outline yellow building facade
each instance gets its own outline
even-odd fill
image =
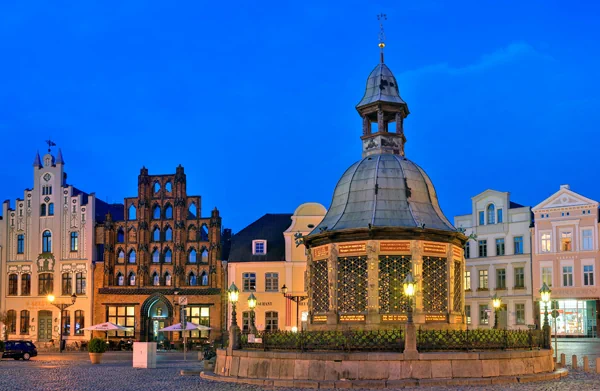
[[[293,330],[295,326],[301,331],[305,326],[308,313],[306,299],[301,299],[298,304],[285,297],[281,289],[284,284],[287,288],[287,295],[307,298],[305,285],[306,257],[305,246],[298,241],[299,237],[307,234],[318,225],[326,214],[325,206],[317,203],[306,203],[299,206],[293,214],[266,214],[242,230],[232,237],[231,250],[228,262],[228,285],[235,283],[240,291],[239,299],[236,310],[239,325],[243,331],[247,331],[250,323],[250,312],[248,306],[248,297],[253,293],[257,300],[255,312],[255,325],[258,330]],[[231,305],[229,309],[231,316]]]

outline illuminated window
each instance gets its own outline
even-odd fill
[[[165,285],[167,286],[171,286],[172,284],[172,280],[171,276],[169,272],[166,272],[165,275]]]
[[[471,275],[470,271],[465,271],[464,274],[464,282],[465,290],[471,290]]]
[[[85,326],[85,322],[84,311],[80,310],[76,310],[74,318],[75,322],[75,335],[80,335],[84,334],[84,330],[83,329]]]
[[[124,276],[119,272],[116,277],[117,281],[117,285],[120,286],[124,286]]]
[[[552,274],[553,268],[551,267],[542,267],[541,276],[542,274],[542,284],[545,283],[548,287],[552,287]]]
[[[541,252],[551,252],[551,237],[550,233],[543,233],[541,236]]]
[[[76,294],[79,295],[85,295],[86,293],[87,282],[86,279],[86,274],[81,272],[76,274]]]
[[[70,273],[63,273],[62,276],[62,295],[71,295],[72,293],[72,277]]]
[[[524,325],[525,323],[525,304],[515,304],[515,308],[516,324],[519,325]]]
[[[70,311],[66,310],[63,310],[62,315],[62,326],[61,324],[62,331],[62,335],[65,336],[69,336],[70,334],[71,327],[70,316]]]
[[[561,232],[561,251],[572,251],[572,233],[570,232]]]
[[[471,306],[469,305],[465,305],[465,312],[466,322],[467,324],[471,324]]]
[[[210,327],[210,307],[190,306],[186,307],[186,316],[188,320],[193,323],[205,326]],[[208,331],[191,330],[191,338],[208,338],[210,332]]]
[[[486,305],[479,305],[479,314],[480,322],[478,322],[482,325],[487,325],[489,324],[488,313],[487,314],[488,306]]]
[[[107,336],[118,336],[116,337],[134,336],[135,318],[135,306],[109,306],[107,313],[107,321],[122,326],[130,328],[125,331],[109,331]]]
[[[488,289],[488,270],[479,270],[479,289]]]
[[[153,285],[155,286],[159,286],[160,284],[160,280],[159,276],[157,272],[154,272],[152,277],[153,281]]]
[[[125,262],[125,254],[123,250],[119,250],[118,255],[117,262],[120,263],[120,264]]]

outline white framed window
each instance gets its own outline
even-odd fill
[[[595,285],[594,272],[594,265],[592,264],[584,264],[583,267],[583,285],[586,286],[593,286]]]
[[[256,273],[249,272],[247,273],[243,273],[242,277],[243,287],[243,291],[256,291]]]
[[[525,323],[525,304],[523,303],[516,303],[515,306],[515,323],[518,325],[524,325]]]
[[[252,243],[252,251],[253,255],[266,255],[267,251],[267,241],[265,240],[253,240]]]
[[[551,234],[547,232],[541,234],[541,252],[544,253],[551,252]]]
[[[593,248],[593,232],[591,228],[589,229],[583,229],[581,232],[581,238],[582,238],[581,242],[581,246],[582,250],[592,250]]]
[[[560,233],[561,245],[561,251],[565,252],[567,251],[571,251],[573,250],[572,245],[572,232],[570,231],[564,231]]]
[[[469,271],[465,271],[464,274],[464,284],[465,290],[471,290],[471,272]]]
[[[279,277],[278,273],[277,273],[271,272],[273,273],[265,273],[265,291],[270,292],[278,292]]]
[[[564,265],[566,266],[562,266],[562,270],[563,284],[564,287],[569,287],[573,286],[573,267],[572,265],[568,266]]]
[[[487,208],[487,224],[495,224],[495,208],[494,204],[490,204]]]
[[[542,267],[541,270],[542,286],[545,282],[548,287],[552,287],[552,282],[553,278],[552,273],[553,275],[553,269],[550,265],[549,267]]]

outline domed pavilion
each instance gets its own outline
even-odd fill
[[[304,240],[308,256],[307,276],[309,300],[308,330],[338,330],[347,328],[380,329],[398,328],[407,321],[408,301],[403,292],[403,282],[408,272],[412,273],[417,283],[413,309],[414,323],[423,328],[450,329],[463,329],[465,323],[463,277],[465,271],[463,249],[468,237],[455,229],[441,210],[432,181],[422,168],[405,157],[404,119],[409,115],[408,105],[400,96],[397,80],[384,62],[382,50],[381,61],[369,75],[364,95],[356,108],[362,119],[362,159],[350,166],[344,173],[335,187],[330,208],[322,221]]]

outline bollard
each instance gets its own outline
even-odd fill
[[[583,359],[583,371],[585,372],[589,372],[589,361],[587,356],[584,356]]]
[[[574,370],[578,368],[578,364],[577,355],[572,355],[572,369]]]
[[[599,374],[600,374],[600,357],[597,357],[596,360],[596,373]]]
[[[560,357],[560,364],[562,368],[563,366],[563,369],[566,365],[566,356],[563,352]]]

